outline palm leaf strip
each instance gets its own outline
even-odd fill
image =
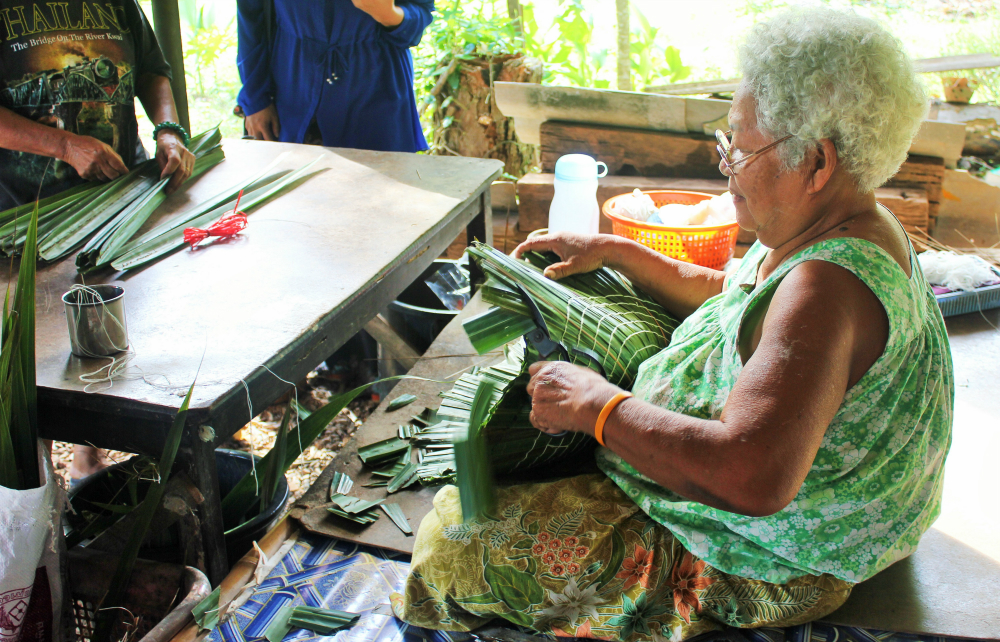
[[[610,382],[631,389],[640,364],[666,347],[677,321],[649,296],[634,287],[621,275],[605,267],[584,275],[575,275],[557,282],[543,276],[542,269],[555,260],[554,255],[546,256],[530,253],[527,262],[515,259],[478,242],[468,250],[482,270],[496,281],[483,291],[484,300],[512,312],[525,310],[523,302],[516,304],[512,295],[520,295],[515,286],[523,288],[539,309],[552,337],[569,348],[582,348],[594,352],[599,358]]]
[[[184,246],[183,231],[184,227],[202,227],[232,211],[236,204],[236,198],[206,212],[203,208],[199,207],[158,228],[155,236],[151,233],[142,237],[139,243],[125,247],[123,253],[114,259],[111,264],[114,269],[121,270],[134,269],[180,249]],[[304,177],[307,173],[323,157],[319,157],[302,168],[278,177],[270,176],[251,185],[254,190],[244,194],[239,203],[242,210],[250,215],[252,209]]]
[[[0,485],[13,489],[26,490],[37,488],[41,483],[38,462],[38,450],[37,393],[35,367],[35,288],[38,214],[36,209],[28,225],[25,248],[26,256],[20,263],[18,278],[12,302],[5,293],[2,322],[0,326],[0,414]]]

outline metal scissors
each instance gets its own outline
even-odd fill
[[[606,378],[606,373],[599,359],[595,353],[589,350],[581,348],[569,348],[551,338],[546,324],[540,311],[532,299],[520,284],[514,284],[520,293],[531,314],[536,327],[524,335],[525,340],[538,352],[542,359],[572,362],[571,357],[582,358],[589,362],[587,365]],[[561,437],[566,435],[569,431],[565,431],[549,435],[553,437]],[[552,359],[553,354],[557,355]]]

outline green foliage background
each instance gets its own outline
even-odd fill
[[[523,2],[525,35],[522,41],[507,14],[506,0],[437,0],[438,15],[414,53],[418,104],[423,104],[452,56],[499,55],[521,50],[544,61],[546,84],[615,88],[616,68],[614,3],[609,0],[530,0]],[[788,0],[701,0],[697,3],[631,0],[631,65],[636,91],[652,84],[719,79],[735,75],[734,47],[739,36],[755,22],[795,2]],[[193,131],[202,131],[221,122],[224,136],[242,136],[242,122],[231,114],[241,85],[235,63],[236,49],[235,0],[179,0],[185,40],[185,60]],[[900,37],[914,58],[989,52],[1000,55],[1000,9],[991,0],[822,0],[822,4],[851,9],[879,20]],[[974,101],[1000,103],[1000,69],[987,69],[947,74],[968,76],[980,83]],[[940,74],[925,74],[924,79],[932,95],[942,95]],[[140,114],[140,131],[148,142],[153,125]],[[423,122],[430,123],[434,109],[424,108]],[[140,0],[148,17],[152,14],[149,0]]]

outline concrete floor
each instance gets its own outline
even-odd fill
[[[1000,332],[989,325],[1000,327],[1000,308],[982,314],[968,314],[946,319],[953,354],[956,387],[954,441],[948,457],[942,514],[934,527],[966,543],[992,559],[1000,568]]]
[[[924,537],[915,554],[856,587],[846,605],[826,619],[833,622],[877,629],[948,636],[1000,640],[1000,330],[1000,308],[981,314],[968,314],[946,319],[954,360],[956,389],[953,443],[947,460],[942,513],[932,529]]]

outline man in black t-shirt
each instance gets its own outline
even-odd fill
[[[191,174],[195,158],[185,147],[186,132],[179,125],[170,85],[170,71],[148,22],[135,0],[65,1],[0,0],[0,211],[61,191],[86,180],[112,180],[148,157],[138,138],[134,99],[138,97],[151,121],[157,125],[156,155],[163,177],[172,176],[166,188],[171,193]],[[70,476],[78,480],[104,466],[98,451],[91,447],[77,445]]]
[[[151,28],[136,0],[66,1],[0,0],[0,211],[63,190],[85,180],[110,180],[125,173],[127,169],[146,159],[146,153],[138,139],[134,100],[137,96],[154,124],[178,122],[170,87],[170,69],[164,59]],[[190,175],[195,158],[184,146],[185,132],[178,126],[169,125],[158,130],[155,153],[164,177],[172,174],[167,190],[172,191]]]

